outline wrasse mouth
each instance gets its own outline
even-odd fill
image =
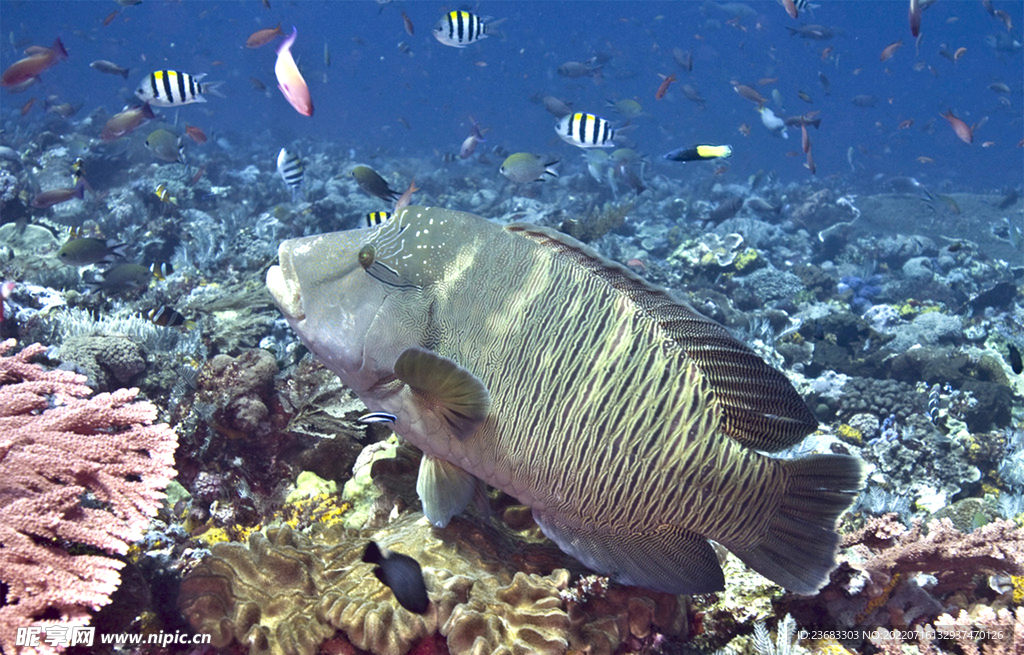
[[[286,251],[283,244],[279,251],[281,264],[270,267],[267,272],[266,283],[268,289],[282,312],[290,319],[296,321],[301,321],[305,319],[305,313],[302,300],[301,289],[291,265],[290,251]]]

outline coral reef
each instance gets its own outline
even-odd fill
[[[572,579],[563,565],[578,566],[550,545],[521,543],[514,534],[456,517],[444,530],[430,527],[417,513],[410,513],[375,531],[354,531],[327,524],[316,525],[308,536],[285,527],[272,527],[250,536],[248,545],[221,543],[183,581],[180,604],[195,630],[212,634],[214,646],[222,647],[236,640],[255,654],[314,653],[320,643],[339,630],[351,645],[382,655],[403,655],[436,634],[444,635],[449,653],[565,653],[567,648],[599,654],[612,655],[622,643],[644,642],[659,634],[686,636],[686,606],[673,596],[626,587],[590,588],[591,595],[562,598]],[[425,615],[412,614],[398,605],[388,589],[369,573],[372,565],[361,563],[362,550],[370,538],[385,547],[414,557],[423,568],[431,603]]]
[[[0,357],[0,571],[5,592],[0,614],[0,648],[15,653],[15,627],[58,622],[88,623],[91,611],[109,603],[111,594],[117,589],[124,562],[113,556],[126,554],[129,544],[138,539],[159,507],[164,488],[175,474],[173,457],[178,438],[167,424],[155,424],[156,407],[145,401],[135,401],[138,389],[123,389],[86,398],[93,391],[84,384],[84,377],[67,371],[47,371],[28,362],[46,349],[37,343],[12,356]],[[0,344],[0,356],[15,346],[11,339]]]

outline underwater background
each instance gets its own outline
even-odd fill
[[[29,445],[33,417],[61,410],[61,394],[153,404],[114,423],[92,403],[88,435],[148,454],[113,482],[95,473],[114,462],[88,443],[0,459],[0,505],[81,487],[81,494],[30,512],[0,509],[0,544],[32,556],[0,558],[0,649],[33,653],[14,639],[15,629],[36,622],[91,624],[105,634],[209,633],[211,644],[119,645],[119,651],[202,653],[993,653],[1024,652],[1024,375],[1024,111],[1022,3],[998,0],[918,2],[920,37],[912,35],[907,1],[589,2],[385,2],[27,1],[1,0],[0,66],[0,338],[17,340],[0,353],[0,397],[20,422],[0,425]],[[727,590],[688,598],[617,585],[589,572],[546,540],[515,498],[489,494],[490,520],[472,509],[441,530],[423,524],[414,484],[420,454],[380,423],[359,422],[366,408],[299,343],[263,286],[282,240],[380,222],[414,180],[412,203],[470,212],[499,222],[526,221],[562,230],[670,292],[722,324],[790,379],[822,426],[785,456],[851,452],[869,465],[866,487],[840,524],[842,543],[830,584],[813,597],[787,593],[722,551]],[[361,557],[368,539],[417,559],[425,571],[433,609],[423,615],[403,610]],[[200,101],[161,106],[135,93],[157,71],[175,71],[207,86]],[[277,48],[295,30],[292,55],[314,101],[312,116],[302,115],[277,87]],[[605,148],[583,148],[555,131],[565,113],[595,114],[617,133]],[[484,36],[455,48],[431,34],[450,11],[467,11],[488,26]],[[112,536],[82,515],[105,511],[134,527]],[[43,533],[24,517],[46,514],[84,529]],[[664,156],[699,145],[731,147],[687,162]],[[38,379],[39,407],[17,406],[15,390]],[[25,582],[64,566],[75,573],[46,589]],[[31,369],[13,353],[36,341],[48,349],[27,352],[49,370]],[[88,389],[67,387],[63,370],[82,373]],[[48,649],[111,653],[101,645]],[[355,167],[376,170],[388,190]]]

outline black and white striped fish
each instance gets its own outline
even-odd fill
[[[298,155],[289,151],[282,147],[277,158],[277,170],[287,186],[291,191],[294,199],[299,194],[303,181],[304,168]]]
[[[441,44],[460,48],[487,37],[487,22],[490,18],[482,18],[470,12],[462,10],[454,10],[449,12],[438,21],[433,31],[435,37]]]
[[[205,73],[195,76],[183,72],[167,70],[153,72],[141,81],[135,92],[137,97],[153,106],[167,107],[189,104],[196,102],[207,102],[203,94],[211,92],[221,96],[216,90],[223,82],[213,82],[201,83],[200,80],[205,77]]]
[[[614,147],[615,131],[608,120],[591,114],[577,113],[566,114],[555,126],[555,130],[562,139],[575,146],[583,148],[602,147]]]

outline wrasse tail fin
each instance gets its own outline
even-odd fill
[[[749,566],[794,593],[814,594],[829,581],[829,575],[836,565],[835,557],[839,542],[836,526],[837,518],[852,504],[856,491],[864,485],[864,468],[862,462],[855,457],[838,455],[814,455],[802,459],[777,462],[789,472],[788,487],[764,538],[757,546],[746,550],[731,547],[728,543],[723,544]]]

